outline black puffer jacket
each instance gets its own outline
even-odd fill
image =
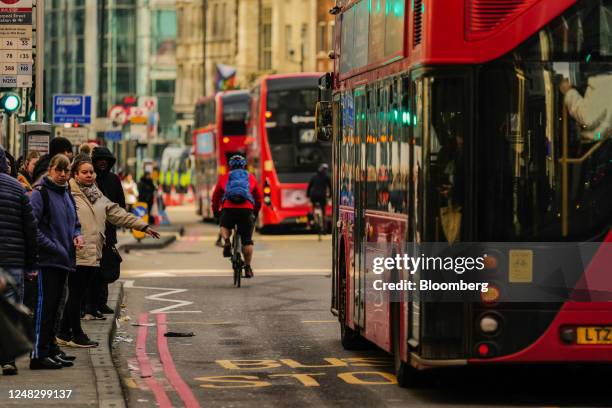
[[[120,207],[125,208],[125,198],[120,179],[117,175],[110,171],[117,161],[108,148],[101,146],[94,148],[92,155],[92,160],[97,177],[96,182],[102,193],[110,200],[115,203],[119,204]],[[116,227],[107,222],[105,234],[107,244],[112,245],[117,243]],[[97,166],[97,162],[101,159],[105,159],[109,162],[107,169],[103,171]]]
[[[35,221],[29,199],[24,189],[16,179],[8,175],[5,151],[0,147],[0,266],[11,267],[25,267],[31,269],[36,267],[38,260],[37,231],[37,225]]]

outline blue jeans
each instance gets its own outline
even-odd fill
[[[7,286],[7,289],[4,294],[5,297],[17,303],[22,303],[24,295],[24,274],[25,270],[21,267],[10,267],[0,266],[0,272],[5,274],[11,276],[15,283],[15,289],[11,286]]]

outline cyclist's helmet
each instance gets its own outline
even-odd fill
[[[230,158],[229,162],[229,166],[231,170],[241,169],[245,169],[247,165],[246,159],[243,156],[239,155],[235,155]]]
[[[319,166],[318,171],[322,173],[323,172],[325,172],[329,170],[329,166],[326,164],[324,163]]]

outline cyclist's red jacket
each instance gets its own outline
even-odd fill
[[[222,201],[226,186],[229,179],[229,174],[221,176],[214,190],[212,200],[212,207],[215,214],[220,213],[222,209],[229,208],[239,208],[252,209],[256,215],[261,210],[262,196],[256,180],[253,174],[249,174],[250,191],[256,204],[252,203],[248,200],[240,204],[234,203],[229,200]]]

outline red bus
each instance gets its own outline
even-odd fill
[[[197,212],[205,219],[213,218],[211,202],[213,191],[219,177],[225,175],[227,171],[227,162],[232,155],[239,153],[246,155],[247,131],[247,118],[250,105],[250,97],[248,91],[225,91],[217,94],[213,97],[204,98],[196,105],[195,124],[195,129],[193,133],[193,143],[196,162],[196,192]]]
[[[259,220],[259,229],[264,230],[268,227],[281,225],[290,226],[306,226],[311,208],[306,192],[309,179],[317,170],[320,164],[331,162],[331,143],[317,141],[314,130],[314,113],[318,95],[318,79],[321,73],[301,73],[299,74],[269,75],[262,78],[251,92],[252,99],[250,129],[253,141],[248,148],[247,156],[251,170],[255,173],[264,195],[264,203]]]
[[[333,141],[334,219],[332,312],[339,317],[343,346],[353,348],[366,339],[393,355],[399,384],[409,386],[419,377],[419,369],[476,364],[572,362],[612,363],[612,340],[588,333],[612,331],[612,302],[522,302],[500,301],[505,291],[535,281],[539,274],[530,261],[514,265],[509,251],[485,266],[504,279],[480,301],[449,303],[422,302],[418,292],[402,292],[398,302],[378,302],[366,300],[366,291],[379,276],[373,274],[371,244],[383,243],[400,251],[418,243],[595,243],[599,251],[582,272],[584,282],[597,278],[592,268],[606,251],[609,264],[612,220],[612,119],[608,90],[612,91],[612,2],[605,0],[533,0],[399,1],[339,0],[336,7],[335,71],[321,78],[321,84],[332,91],[333,96],[317,106],[317,137]],[[607,279],[598,279],[600,291],[611,291]],[[415,279],[402,269],[398,279]]]

